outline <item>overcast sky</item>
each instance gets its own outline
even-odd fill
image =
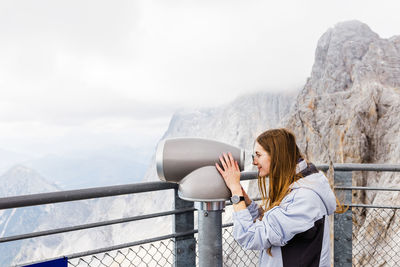
[[[301,88],[310,73],[318,38],[329,28],[342,21],[356,19],[366,23],[384,39],[400,33],[400,1],[338,1],[298,1],[174,0],[144,1],[26,0],[0,0],[0,149],[38,154],[61,152],[70,149],[87,149],[109,145],[128,145],[134,147],[151,147],[165,132],[172,114],[178,109],[185,108],[214,106],[226,103],[243,94],[260,90],[280,92]]]

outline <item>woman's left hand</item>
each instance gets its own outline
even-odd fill
[[[231,153],[225,154],[227,153],[223,153],[223,155],[219,157],[220,161],[222,165],[222,169],[218,164],[218,163],[215,164],[218,171],[219,171],[223,178],[228,188],[231,190],[232,194],[238,195],[242,195],[242,191],[240,183],[240,170],[237,161],[234,160],[233,157]]]

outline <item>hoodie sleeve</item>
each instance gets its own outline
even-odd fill
[[[264,214],[262,221],[257,221],[253,223],[252,217],[248,209],[238,211],[233,214],[234,228],[233,232],[235,240],[245,249],[258,250],[263,250],[273,246],[285,246],[296,234],[304,232],[314,226],[314,222],[324,216],[326,212],[320,197],[312,190],[304,188],[299,188],[287,196],[282,202],[280,206],[275,207]]]
[[[259,211],[259,207],[253,200],[250,205],[247,208],[252,218],[252,221],[256,220],[259,216],[260,215]]]

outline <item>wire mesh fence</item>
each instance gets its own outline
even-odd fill
[[[397,209],[387,208],[375,208],[353,207],[352,210],[353,229],[352,238],[352,266],[363,266],[367,267],[378,266],[400,266],[400,217]],[[136,266],[142,267],[174,266],[174,239],[164,240],[100,254],[83,257],[69,260],[69,266],[80,267],[111,267],[116,266],[121,267]],[[230,267],[230,266],[247,267],[258,266],[259,251],[246,251],[241,248],[233,238],[232,227],[227,227],[222,229],[223,255],[223,266]],[[198,265],[198,251],[196,245],[196,262]],[[197,243],[197,234],[194,235]]]
[[[112,251],[105,253],[68,260],[69,266],[80,267],[112,267],[116,266],[121,267],[129,267],[133,266],[138,267],[158,267],[173,266],[175,253],[174,252],[174,239],[168,239],[160,241],[145,244],[128,248]],[[244,266],[248,267],[257,266],[258,262],[258,252],[254,251],[244,251],[233,238],[232,227],[228,227],[223,229],[222,228],[223,246],[223,266]],[[198,250],[196,245],[196,264],[198,264]],[[197,234],[195,234],[196,243],[197,241]]]
[[[372,267],[379,266],[400,266],[400,225],[399,210],[390,208],[370,208],[352,207],[353,217],[352,251],[352,266],[358,266]]]
[[[68,263],[69,266],[82,267],[114,267],[145,266],[154,267],[158,266],[162,267],[167,266],[173,266],[174,258],[174,243],[173,239],[159,241],[145,244],[128,248],[112,251],[105,253],[83,257],[75,259],[69,259]]]
[[[248,267],[258,266],[259,251],[249,250],[243,250],[239,245],[233,238],[233,227],[223,228],[222,238],[223,250],[223,265],[228,267],[229,266]]]

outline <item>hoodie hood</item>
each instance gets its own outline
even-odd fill
[[[292,185],[292,189],[303,188],[311,189],[320,197],[324,204],[328,215],[331,215],[336,209],[336,198],[331,187],[327,178],[322,172],[317,172],[315,166],[311,163],[307,163],[303,160],[298,163],[297,170],[299,172],[310,174],[302,178],[297,181]]]

